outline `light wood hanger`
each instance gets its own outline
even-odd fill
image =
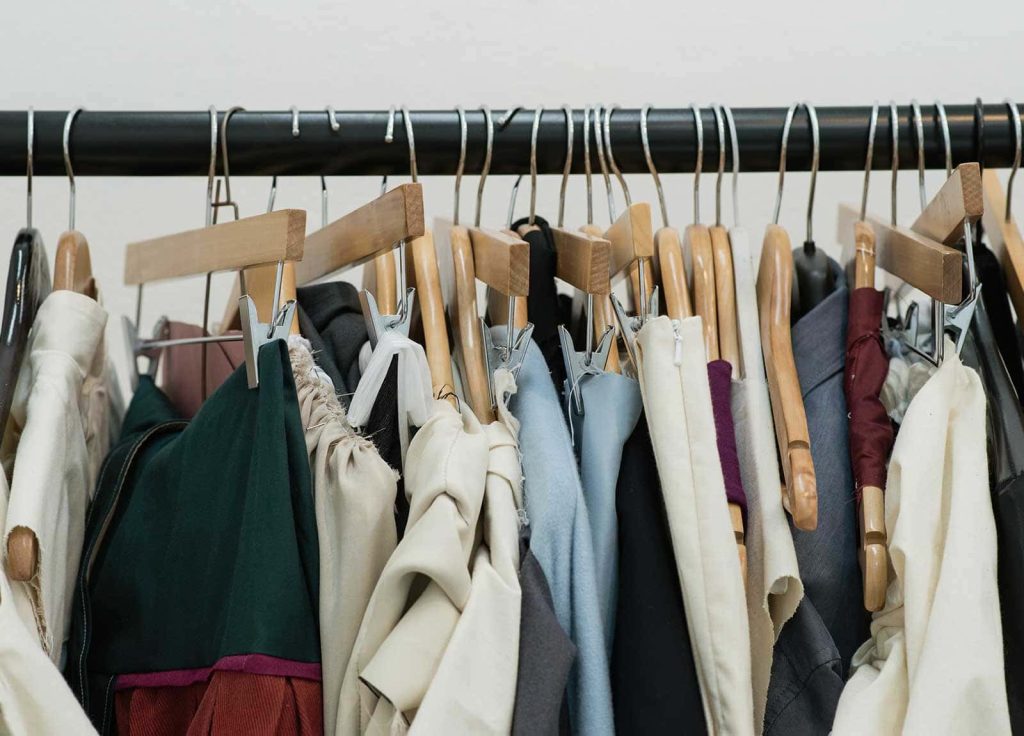
[[[738,314],[732,253],[728,230],[721,223],[721,187],[726,161],[726,139],[723,112],[720,106],[712,106],[715,118],[719,153],[715,193],[715,225],[709,228],[714,265],[719,350],[721,358],[729,362],[732,368],[732,377],[737,380],[742,374],[742,361],[739,346]]]
[[[795,525],[802,530],[814,530],[817,525],[816,477],[810,447],[809,431],[793,351],[790,321],[794,267],[791,243],[787,231],[777,224],[781,205],[789,131],[798,105],[794,104],[788,110],[783,130],[780,154],[779,181],[772,223],[766,228],[756,283],[761,339],[767,380],[784,480],[783,505],[791,515]]]
[[[1000,184],[997,173],[989,168],[982,173],[983,199],[983,223],[990,245],[1003,267],[1010,299],[1017,315],[1024,315],[1024,240],[1011,210],[1013,182],[1021,161],[1022,139],[1020,114],[1016,104],[1008,100],[1006,104],[1015,135],[1015,153],[1005,195]]]
[[[92,271],[89,247],[87,240],[83,234],[73,229],[62,234],[59,238],[55,260],[53,290],[71,290],[96,300],[97,290]]]
[[[697,105],[691,105],[696,131],[697,151],[693,190],[694,223],[685,227],[683,235],[683,258],[689,265],[691,288],[695,313],[702,318],[702,322],[706,355],[708,362],[719,359],[717,299],[714,256],[709,227],[700,223],[700,184],[703,154],[703,126],[700,109]]]

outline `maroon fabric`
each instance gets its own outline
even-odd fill
[[[735,435],[735,428],[731,410],[732,366],[728,361],[716,360],[708,363],[707,367],[709,380],[720,463],[722,468],[728,502],[740,505],[746,526],[747,501],[741,478]]]
[[[209,679],[214,671],[229,671],[285,677],[295,677],[319,681],[321,677],[321,665],[317,663],[301,662],[260,654],[229,655],[220,659],[211,667],[118,675],[115,687],[116,690],[144,687],[184,686]]]
[[[162,357],[162,378],[161,387],[183,419],[191,419],[204,402],[202,382],[202,361],[203,345],[182,345],[164,349]],[[233,372],[240,365],[244,363],[244,347],[242,341],[233,341],[207,344],[206,388],[207,396],[213,393]],[[193,338],[203,336],[204,332],[200,326],[171,321],[168,325],[168,339]],[[240,334],[238,331],[227,334]]]
[[[321,736],[323,732],[322,699],[321,682],[312,680],[228,671],[214,671],[208,680],[178,687],[174,686],[124,689],[115,693],[116,732],[122,736],[205,736],[209,734],[242,734],[254,736]]]
[[[879,396],[888,372],[889,362],[880,334],[884,293],[866,286],[850,292],[844,386],[848,410],[850,455],[855,482],[855,494],[859,504],[862,489],[866,486],[885,488],[888,457],[892,447],[894,435],[890,420]]]

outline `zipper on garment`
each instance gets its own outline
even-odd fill
[[[674,364],[677,366],[681,366],[683,357],[682,342],[680,331],[680,324],[679,320],[672,319],[671,322],[674,338]]]

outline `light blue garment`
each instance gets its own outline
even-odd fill
[[[611,651],[614,634],[618,575],[618,528],[616,512],[616,490],[623,447],[635,428],[643,406],[638,382],[616,373],[605,373],[600,375],[583,377],[580,386],[584,409],[583,417],[577,415],[573,404],[573,422],[579,454],[579,464],[583,491],[589,517],[594,553],[598,597],[607,651]]]
[[[557,619],[577,647],[577,657],[569,681],[569,709],[573,733],[588,736],[614,736],[614,727],[608,658],[598,597],[591,529],[570,435],[559,397],[540,349],[531,341],[517,379],[517,392],[511,399],[511,411],[521,424],[519,438],[524,480],[524,503],[531,531],[530,547],[548,579]],[[495,327],[492,333],[496,344],[504,344],[504,327]]]

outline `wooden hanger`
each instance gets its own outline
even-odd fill
[[[719,359],[717,300],[714,253],[709,228],[698,223],[685,227],[683,241],[684,258],[690,263],[694,312],[702,318],[705,347],[708,361]]]
[[[792,251],[789,237],[784,228],[773,224],[766,228],[757,280],[757,289],[761,338],[770,398],[784,477],[783,502],[797,527],[804,530],[814,530],[817,524],[817,501],[815,472],[811,456],[809,434],[800,386],[792,350],[790,319],[793,274]]]
[[[1001,263],[1006,277],[1008,293],[1017,315],[1024,315],[1024,241],[1015,219],[1008,208],[1007,199],[999,180],[998,173],[991,169],[986,169],[982,174],[984,203],[983,224],[991,247]]]
[[[96,299],[97,291],[92,271],[89,245],[84,235],[76,230],[69,230],[59,237],[55,260],[53,290],[69,290]]]
[[[413,239],[410,244],[416,285],[416,296],[422,318],[425,348],[435,398],[445,398],[450,402],[455,403],[454,383],[443,296],[433,235],[428,231],[422,236]]]
[[[719,224],[709,228],[714,264],[716,304],[718,328],[718,342],[720,357],[731,364],[733,378],[739,378],[742,368],[738,340],[738,317],[736,303],[735,281],[731,245],[727,229]]]

